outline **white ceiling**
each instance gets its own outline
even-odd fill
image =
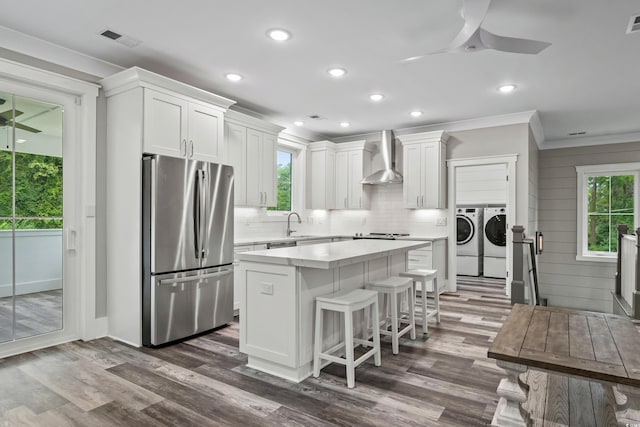
[[[640,33],[625,34],[631,15],[640,13],[638,0],[492,0],[483,28],[501,35],[546,41],[553,44],[538,55],[520,55],[487,50],[473,53],[430,55],[419,61],[402,64],[401,59],[440,49],[448,44],[462,27],[461,0],[269,0],[206,0],[172,1],[114,0],[101,2],[80,0],[14,2],[0,14],[0,25],[126,68],[136,65],[236,100],[239,105],[264,115],[269,120],[292,129],[294,120],[304,120],[304,130],[317,136],[336,137],[385,129],[395,129],[533,110],[538,110],[546,140],[566,139],[571,132],[585,131],[587,137],[640,132]],[[132,49],[97,35],[107,28],[143,42]],[[294,35],[289,42],[275,43],[265,36],[267,30],[274,27],[285,28]],[[348,74],[338,81],[325,73],[332,66],[346,67]],[[518,89],[510,95],[499,94],[495,88],[504,83],[515,83]],[[230,71],[246,77],[239,83],[228,82],[223,76]],[[367,95],[379,91],[387,96],[382,102],[373,104]],[[414,108],[425,112],[418,120],[408,115]],[[353,124],[345,130],[338,125],[343,119]],[[313,113],[321,116],[323,120],[308,119]]]

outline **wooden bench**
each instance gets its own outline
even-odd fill
[[[497,392],[500,398],[492,423],[496,426],[529,426],[529,416],[520,406],[528,399],[528,387],[520,382],[519,375],[531,368],[601,382],[614,388],[618,403],[616,415],[619,425],[636,424],[640,422],[640,339],[640,334],[629,317],[559,308],[515,304],[488,352],[488,357],[497,359],[497,365],[507,371],[507,377],[500,382]]]

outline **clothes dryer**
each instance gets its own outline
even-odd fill
[[[484,276],[489,277],[506,278],[506,239],[507,237],[506,208],[501,207],[484,208],[484,245],[483,268]]]
[[[457,273],[463,275],[478,276],[482,274],[482,265],[483,243],[482,229],[483,225],[483,208],[458,208],[456,221],[457,233]]]

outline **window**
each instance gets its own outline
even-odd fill
[[[268,208],[268,210],[277,211],[292,211],[292,173],[293,153],[289,151],[279,150],[277,152],[277,206],[275,207]]]
[[[638,223],[638,180],[640,168],[640,163],[628,163],[626,164],[582,166],[576,167],[578,179],[578,244],[577,260],[614,260],[617,252],[617,225],[627,224],[633,230]]]

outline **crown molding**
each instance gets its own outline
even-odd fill
[[[537,146],[541,150],[544,144],[545,139],[544,132],[538,111],[534,111],[534,113],[531,117],[529,122],[529,126]]]
[[[0,26],[0,46],[8,50],[24,55],[48,62],[53,64],[101,78],[107,77],[124,69],[125,68],[99,59],[23,33],[6,27]]]
[[[631,133],[588,136],[582,137],[551,140],[546,140],[540,147],[541,150],[546,150],[578,147],[598,145],[616,144],[621,143],[636,142],[640,142],[640,132],[633,132]]]

